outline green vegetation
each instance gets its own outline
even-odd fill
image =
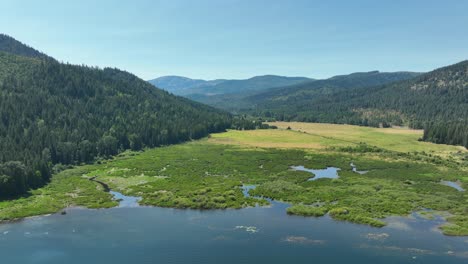
[[[324,216],[328,211],[326,207],[322,206],[310,206],[301,204],[297,204],[287,208],[287,213],[290,214],[294,215],[311,216],[317,217]]]
[[[431,159],[421,159],[417,156],[383,149],[376,151],[376,147],[363,147],[359,144],[346,146],[343,150],[338,148],[304,149],[265,147],[261,148],[239,145],[225,145],[213,140],[215,134],[211,138],[183,144],[146,150],[142,152],[126,151],[112,159],[102,161],[98,164],[81,166],[71,170],[66,170],[54,177],[51,184],[32,192],[31,196],[22,199],[2,202],[1,219],[9,219],[30,215],[53,212],[67,206],[107,207],[115,204],[97,183],[86,180],[92,177],[109,185],[112,189],[127,195],[142,197],[141,204],[166,207],[204,209],[240,208],[249,206],[268,204],[267,200],[255,197],[264,197],[291,203],[286,213],[307,216],[321,216],[328,213],[334,219],[380,227],[385,225],[385,217],[396,215],[407,215],[412,212],[428,209],[449,213],[448,223],[442,227],[443,232],[450,235],[468,235],[467,211],[468,197],[466,193],[440,184],[440,180],[460,181],[465,189],[468,183],[468,173],[462,168],[446,163],[433,163]],[[290,170],[294,164],[317,169],[333,166],[341,168],[339,179],[321,179],[314,181],[307,181],[311,173]],[[301,139],[304,133],[285,130],[261,130],[254,133],[263,133],[264,142],[275,141],[278,133],[283,133],[286,142],[296,136]],[[253,131],[233,131],[221,134],[224,138],[237,137],[242,133],[245,140]],[[243,184],[258,186],[250,191],[251,197],[244,197],[241,188]],[[361,170],[370,171],[365,174],[354,173],[351,169],[351,161]]]
[[[465,207],[463,214],[464,212],[464,215],[459,215],[451,217],[448,218],[448,223],[444,225],[441,226],[441,228],[446,235],[459,236],[466,236],[468,233],[468,211]]]
[[[98,157],[103,158],[117,154],[127,149],[140,150],[146,147],[153,147],[177,143],[205,137],[210,133],[223,131],[231,125],[231,114],[176,96],[155,88],[146,82],[127,72],[109,68],[101,69],[60,63],[9,37],[0,34],[0,198],[13,197],[26,193],[29,189],[39,187],[48,182],[55,164],[80,164],[92,162]]]
[[[72,206],[81,206],[89,208],[107,208],[116,206],[118,203],[112,200],[112,195],[103,191],[102,187],[94,182],[87,180],[89,179],[81,176],[86,171],[86,167],[80,167],[63,171],[54,176],[52,181],[47,186],[31,191],[28,196],[23,197],[11,200],[4,200],[0,202],[0,221],[5,220],[13,220],[32,216],[55,213],[64,208]]]

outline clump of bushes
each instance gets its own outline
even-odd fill
[[[318,206],[312,206],[308,205],[298,204],[299,205],[294,205],[288,208],[287,209],[287,213],[293,215],[311,216],[318,217],[325,215],[328,211],[326,207]]]
[[[388,152],[387,150],[374,146],[369,145],[365,143],[362,142],[355,146],[335,147],[330,147],[331,150],[336,150],[336,151],[352,153],[383,153]]]
[[[329,215],[334,219],[340,220],[344,220],[349,221],[354,223],[365,224],[375,227],[382,227],[386,225],[386,223],[382,221],[354,212],[353,212],[348,208],[334,208],[329,211]]]
[[[251,191],[253,195],[256,195],[263,194],[263,196],[274,198],[277,194],[292,193],[302,191],[303,187],[295,183],[283,180],[274,180],[276,181],[266,182],[259,186],[254,190]]]

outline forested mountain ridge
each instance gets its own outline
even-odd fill
[[[370,87],[408,79],[418,76],[421,73],[409,72],[386,72],[373,71],[369,72],[360,72],[343,75],[335,76],[328,79],[320,80],[309,82],[301,83],[293,86],[281,87],[251,96],[245,99],[253,104],[261,105],[270,102],[286,101],[290,100],[294,101],[301,100],[305,101],[310,99],[318,94],[326,94],[335,92],[338,90],[359,87]]]
[[[22,56],[26,57],[46,59],[52,59],[52,58],[41,52],[36,50],[33,48],[26,45],[7,35],[3,34],[0,33],[0,53],[1,51],[5,52]]]
[[[228,113],[176,96],[155,88],[148,83],[127,72],[109,68],[102,69],[60,63],[48,57],[38,56],[26,57],[0,51],[0,197],[7,197],[17,195],[47,182],[51,175],[54,164],[76,164],[93,161],[96,157],[114,155],[125,149],[139,149],[175,143],[203,137],[209,133],[223,131],[231,125],[231,117]]]

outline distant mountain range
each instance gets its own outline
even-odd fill
[[[202,90],[226,81],[227,80],[212,80],[210,81],[198,79],[191,79],[186,77],[178,76],[165,76],[147,81],[159,88],[167,91],[177,95],[182,95],[191,94],[197,91]]]
[[[269,105],[280,108],[284,107],[288,108],[293,112],[300,105],[304,103],[306,104],[319,96],[328,96],[335,93],[339,93],[357,88],[363,89],[367,92],[374,89],[379,86],[399,81],[411,79],[420,75],[422,73],[410,72],[386,72],[372,71],[368,72],[359,72],[346,75],[340,75],[332,77],[328,79],[302,83],[295,85],[273,89],[259,93],[249,95],[241,100],[248,103],[251,107],[262,108],[262,107],[269,108]]]
[[[246,93],[265,90],[277,87],[291,85],[307,81],[311,81],[312,79],[304,77],[290,77],[271,75],[265,75],[263,76],[257,76],[243,80],[229,80],[225,79],[209,80],[209,81],[178,76],[164,76],[148,81],[152,84],[157,87],[168,91],[177,95],[181,95],[191,98],[217,95],[224,94],[231,94]]]
[[[253,109],[257,107],[262,107],[270,102],[275,105],[281,106],[282,102],[287,103],[286,107],[293,109],[298,102],[306,101],[319,94],[328,94],[338,90],[356,87],[370,87],[408,79],[418,76],[421,73],[409,72],[386,72],[373,71],[369,72],[354,73],[347,75],[341,75],[322,80],[317,80],[306,78],[291,78],[286,77],[274,78],[267,76],[262,76],[242,81],[231,81],[224,85],[222,82],[219,86],[226,88],[229,84],[229,89],[223,90],[232,92],[219,93],[210,95],[196,93],[183,94],[185,97],[219,108],[234,112],[244,111]],[[251,80],[261,80],[266,78],[268,81],[263,83],[263,89],[255,89],[248,87],[253,83],[258,83]],[[281,82],[273,84],[275,80],[288,78],[287,84],[282,86],[278,85],[286,82]],[[235,88],[240,86],[240,90]]]

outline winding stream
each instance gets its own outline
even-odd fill
[[[139,201],[143,198],[139,197],[129,196],[124,195],[120,192],[112,191],[108,185],[102,181],[96,180],[97,176],[96,176],[89,178],[90,181],[94,181],[102,186],[104,191],[109,193],[113,195],[113,199],[117,201],[119,201],[119,207],[138,207],[139,205]]]
[[[442,184],[456,189],[457,190],[462,192],[466,190],[462,188],[460,184],[461,183],[450,181],[446,181],[442,180],[441,183]]]

